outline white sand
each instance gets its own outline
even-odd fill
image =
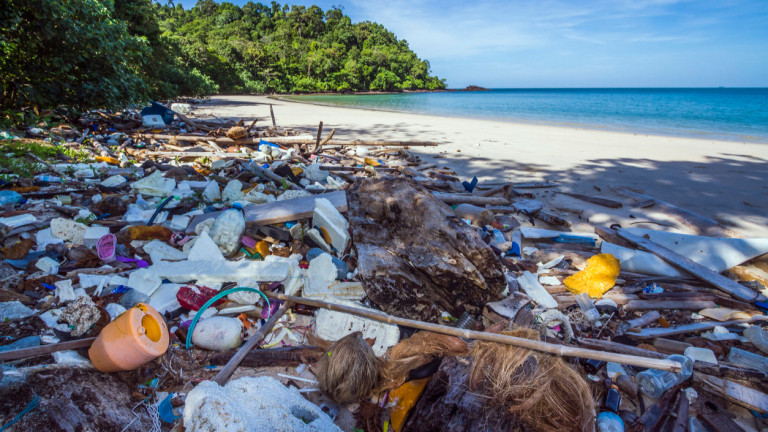
[[[556,126],[446,117],[323,106],[275,100],[260,96],[223,96],[214,98],[195,112],[199,115],[212,114],[220,118],[245,119],[259,118],[259,125],[271,124],[268,104],[272,103],[278,125],[316,133],[318,121],[324,121],[324,135],[335,127],[337,138],[415,139],[441,142],[440,147],[412,148],[426,159],[454,169],[465,180],[477,175],[481,181],[515,181],[549,180],[563,183],[562,190],[610,198],[618,197],[611,188],[624,186],[669,202],[737,228],[746,235],[768,237],[768,144],[717,141],[624,133]]]

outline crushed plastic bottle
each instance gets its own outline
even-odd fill
[[[595,307],[593,303],[588,294],[583,293],[576,296],[576,301],[582,310],[586,317],[588,321],[595,325],[600,326],[599,318],[600,314]]]
[[[637,374],[636,378],[640,389],[644,394],[651,398],[657,399],[667,390],[688,379],[692,375],[693,367],[693,362],[687,357],[680,355],[670,355],[668,359],[682,363],[682,370],[678,373],[653,369],[648,369]]]
[[[759,326],[754,325],[744,330],[743,335],[759,349],[764,352],[768,354],[768,333]]]
[[[240,240],[245,229],[245,222],[242,210],[240,206],[235,204],[231,209],[225,211],[217,217],[210,230],[209,235],[218,246],[222,253],[226,256],[234,254],[238,249],[240,244]]]

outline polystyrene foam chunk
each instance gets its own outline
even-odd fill
[[[159,240],[153,240],[143,246],[144,251],[148,253],[153,263],[154,262],[165,260],[182,260],[187,258],[187,255],[181,251]]]
[[[205,202],[211,203],[217,201],[221,199],[221,194],[219,186],[216,181],[211,181],[206,185],[204,190],[202,196]]]
[[[161,314],[167,311],[171,311],[177,309],[181,306],[178,301],[176,295],[180,288],[184,286],[183,284],[164,283],[160,285],[150,297],[149,304],[157,310]]]
[[[27,213],[27,214],[18,215],[5,218],[0,218],[0,223],[7,226],[16,228],[36,222],[37,218],[32,214]]]
[[[337,271],[330,254],[323,253],[310,261],[307,273],[308,282],[303,289],[306,296],[322,297],[330,294],[329,287],[336,279]]]
[[[317,198],[315,204],[313,218],[313,224],[326,230],[331,240],[331,244],[339,251],[343,251],[346,247],[349,237],[349,223],[344,217],[333,205],[330,201],[324,198]]]
[[[164,197],[169,195],[175,189],[176,183],[173,178],[163,178],[160,171],[156,171],[151,175],[131,184],[131,188],[137,192],[140,193],[152,196],[157,196]]]
[[[184,426],[187,432],[262,432],[285,431],[308,432],[341,432],[329,416],[318,407],[305,399],[296,388],[286,387],[273,377],[244,377],[229,382],[223,387],[212,381],[204,381],[189,392],[186,398],[183,415]]]
[[[110,232],[108,227],[96,226],[86,227],[83,242],[86,247],[92,247],[96,246],[100,238],[106,235]]]
[[[274,255],[269,255],[263,261],[269,263],[271,262],[287,264],[289,269],[286,278],[282,281],[286,291],[286,295],[294,295],[306,285],[306,276],[304,270],[299,267],[299,256],[281,257]]]
[[[224,261],[225,259],[218,246],[210,237],[207,232],[203,232],[196,240],[189,252],[189,260],[194,261]]]
[[[258,282],[275,281],[284,281],[289,274],[289,263],[284,263],[257,261],[197,261],[187,260],[173,263],[162,261],[153,265],[148,270],[158,278],[164,278],[175,283],[184,283],[195,280],[200,284],[233,282],[245,278],[250,278]]]
[[[376,356],[383,356],[388,348],[395,345],[399,340],[399,330],[397,326],[383,323],[376,321],[340,312],[331,311],[324,309],[318,309],[316,313],[316,335],[327,340],[334,341],[359,330],[365,339],[376,339],[372,348]],[[332,297],[325,297],[326,301],[360,309],[377,312],[358,303],[339,299]]]
[[[162,281],[160,277],[148,268],[142,268],[132,272],[129,276],[127,286],[145,294],[149,296],[161,285]]]
[[[88,227],[86,225],[64,218],[53,218],[50,224],[52,235],[57,238],[67,241],[69,241],[75,246],[82,245],[84,240],[85,233]]]

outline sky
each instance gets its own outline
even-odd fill
[[[293,0],[286,3],[309,6],[315,4],[324,10],[339,5],[353,22],[370,21],[381,23],[400,39],[405,39],[418,56],[430,62],[433,74],[446,79],[450,88],[462,88],[470,84],[493,88],[632,87],[768,87],[768,0],[556,0],[520,1],[398,0],[376,1],[349,0],[307,1]],[[176,0],[176,4],[192,7],[196,0]],[[231,3],[242,5],[246,1],[236,0]]]

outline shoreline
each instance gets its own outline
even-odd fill
[[[343,139],[357,138],[438,141],[439,147],[411,148],[411,152],[420,156],[424,161],[453,169],[465,181],[477,176],[481,182],[498,182],[553,181],[562,184],[558,190],[608,198],[617,197],[614,188],[626,187],[712,218],[749,236],[768,237],[768,144],[662,136],[569,127],[509,122],[487,119],[459,118],[311,104],[262,96],[228,96],[212,98],[210,103],[197,106],[195,112],[202,116],[213,114],[220,118],[253,120],[258,117],[260,125],[271,124],[269,106],[273,105],[278,126],[316,134],[319,121],[323,121],[323,137],[335,128],[335,137]],[[600,214],[584,215],[593,223],[600,220]]]
[[[271,99],[294,103],[307,104],[326,107],[408,114],[457,119],[472,119],[486,121],[512,123],[526,125],[533,125],[570,128],[582,130],[588,130],[623,133],[631,134],[664,137],[696,139],[707,141],[718,141],[740,143],[768,144],[768,137],[761,138],[757,136],[749,140],[750,136],[732,134],[722,135],[704,131],[680,132],[680,133],[623,128],[619,126],[603,126],[596,124],[562,123],[551,121],[536,121],[506,117],[490,117],[466,115],[467,116],[390,109],[373,107],[349,106],[315,101],[291,99],[291,97],[314,96],[320,95],[325,96],[334,96],[374,95],[401,94],[389,92],[378,92],[374,93],[341,94],[331,93],[320,93],[296,95],[290,94],[268,95],[263,96]],[[415,91],[411,93],[447,92],[450,90],[441,90],[439,91]],[[704,137],[705,134],[712,134],[708,137]]]

